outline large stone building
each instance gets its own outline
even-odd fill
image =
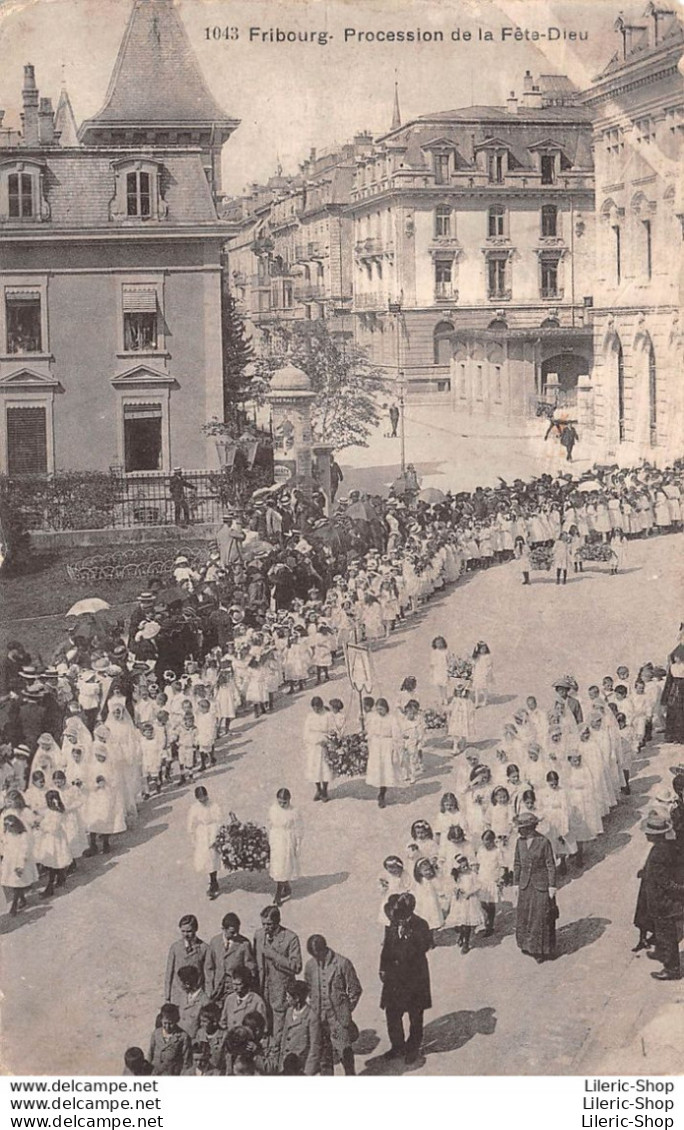
[[[585,297],[591,293],[593,202],[591,126],[586,112],[576,106],[576,92],[565,76],[543,76],[536,83],[527,72],[519,99],[512,93],[505,107],[477,106],[424,116],[391,130],[357,166],[350,210],[354,218],[354,310],[358,320],[357,339],[388,372],[404,371],[409,391],[444,393],[458,406],[502,415],[525,413],[534,396],[543,395],[550,380],[572,398],[578,378],[591,366],[591,333],[586,321]]]
[[[619,49],[580,101],[593,120],[597,214],[595,282],[593,286],[594,362],[592,378],[597,453],[624,461],[645,457],[659,461],[681,454],[684,446],[684,326],[681,319],[684,306],[684,85],[682,78],[684,28],[673,11],[650,2],[641,18],[632,22],[621,16],[616,24]]]
[[[40,98],[32,66],[25,66],[21,131],[0,128],[0,406],[0,469],[13,474],[49,472],[56,468],[121,468],[127,472],[166,471],[176,463],[192,469],[216,462],[215,446],[201,434],[202,424],[222,411],[220,297],[221,255],[227,228],[217,215],[222,146],[239,123],[221,110],[206,86],[172,0],[135,0],[102,110],[77,130],[65,92],[54,114],[50,99]]]

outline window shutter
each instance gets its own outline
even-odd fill
[[[7,407],[7,428],[8,472],[10,476],[47,473],[47,430],[46,409],[42,407]]]
[[[157,292],[154,287],[146,286],[133,286],[125,285],[123,288],[123,311],[126,313],[156,313],[158,307]]]

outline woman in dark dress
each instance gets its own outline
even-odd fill
[[[539,819],[532,811],[525,811],[518,818],[519,837],[516,845],[514,864],[514,883],[518,888],[518,896],[516,922],[516,941],[522,952],[534,957],[539,963],[552,956],[555,948],[555,923],[557,912],[555,900],[556,888],[556,876],[553,850],[550,841],[535,830]]]
[[[431,930],[425,920],[414,914],[416,900],[409,892],[391,896],[385,908],[390,924],[386,927],[380,962],[380,977],[383,984],[380,1006],[386,1013],[386,1021],[391,1047],[390,1056],[404,1055],[407,1063],[415,1062],[419,1055],[423,1036],[423,1023],[424,1011],[432,1006],[429,968],[427,954],[433,945]],[[407,1012],[409,1019],[409,1035],[406,1039],[403,1018]]]
[[[680,642],[668,658],[668,672],[663,689],[661,701],[666,710],[665,735],[665,741],[669,742],[684,743],[684,634],[680,630]]]

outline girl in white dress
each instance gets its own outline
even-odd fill
[[[1,860],[0,867],[0,883],[4,889],[6,899],[11,902],[9,913],[14,917],[26,904],[26,893],[39,877],[33,856],[32,836],[20,818],[15,814],[5,812],[3,819],[3,831],[0,847]]]
[[[455,692],[447,710],[447,732],[452,741],[452,748],[455,752],[466,743],[472,742],[475,738],[475,710],[470,688],[460,680],[455,686]]]
[[[512,873],[514,864],[515,844],[513,831],[514,806],[511,800],[510,793],[507,787],[501,785],[493,788],[488,816],[489,826],[496,838],[496,842],[500,851],[502,863],[506,872]]]
[[[384,927],[387,923],[387,917],[384,912],[384,908],[390,895],[404,893],[410,889],[410,880],[406,873],[402,859],[395,855],[390,855],[383,862],[384,873],[379,879],[379,885],[381,893],[381,901],[378,918],[378,923]]]
[[[286,788],[280,788],[276,795],[276,799],[269,811],[270,874],[276,885],[274,905],[279,906],[287,899],[291,897],[291,881],[299,877],[301,873],[299,857],[303,835],[303,827],[299,811],[291,805],[291,792]]]
[[[92,786],[89,790],[84,808],[84,820],[89,838],[89,846],[84,855],[88,856],[97,855],[97,835],[101,840],[101,848],[103,855],[111,851],[110,836],[126,831],[125,811],[123,793],[115,767],[108,759],[106,747],[95,754],[97,766]]]
[[[308,677],[311,654],[310,642],[307,638],[306,629],[300,625],[295,628],[295,634],[291,636],[287,652],[285,653],[284,672],[284,681],[289,684],[288,694],[294,694],[296,682],[300,691],[304,689],[304,685]]]
[[[476,709],[480,706],[486,706],[494,685],[493,661],[489,647],[484,641],[479,641],[476,645],[472,655],[473,661],[472,689],[474,700],[474,705]]]
[[[55,886],[60,887],[65,884],[67,871],[73,860],[69,845],[65,808],[58,790],[51,789],[46,793],[47,808],[41,819],[40,827],[36,837],[35,848],[35,860],[46,868],[48,877],[47,885],[40,893],[41,898],[51,897],[54,892]]]
[[[483,916],[480,901],[480,885],[476,874],[472,871],[468,857],[459,854],[451,871],[451,885],[449,907],[445,922],[445,928],[455,928],[458,932],[458,943],[462,953],[469,953],[472,933],[475,928],[483,924]]]
[[[443,794],[440,803],[440,810],[433,823],[433,830],[435,841],[439,847],[444,844],[451,826],[460,822],[462,818],[460,814],[459,804],[456,795],[452,792],[447,792]]]
[[[449,653],[445,637],[438,636],[433,639],[431,647],[430,662],[431,682],[436,689],[438,701],[441,706],[446,704],[448,697],[448,686],[449,682],[448,667]]]
[[[220,729],[218,734],[228,734],[231,722],[236,718],[240,702],[240,698],[235,681],[232,661],[224,657],[221,661],[216,691],[216,706]]]
[[[581,754],[577,752],[569,755],[568,760],[570,768],[566,776],[566,787],[568,791],[569,825],[568,839],[570,852],[579,865],[582,860],[583,845],[597,837],[603,831],[601,817],[593,779],[588,768],[583,764]],[[572,850],[576,845],[576,853]]]
[[[412,892],[416,901],[415,913],[426,921],[431,930],[439,929],[443,924],[444,919],[436,867],[429,859],[422,857],[417,859],[414,865]]]
[[[545,785],[540,791],[540,809],[543,819],[539,826],[540,832],[548,838],[551,844],[555,858],[558,863],[559,874],[564,875],[566,871],[566,859],[569,852],[567,841],[569,829],[569,813],[568,798],[565,789],[561,787],[559,774],[555,770],[551,770],[546,775]]]
[[[425,729],[418,702],[412,699],[406,704],[400,726],[402,739],[401,760],[402,775],[405,781],[410,784],[414,783],[423,771],[423,756],[422,752],[425,733]]]
[[[515,540],[514,553],[518,568],[522,577],[522,584],[527,585],[531,584],[530,576],[531,570],[531,554],[530,549],[523,537],[519,536]]]
[[[89,845],[83,820],[82,812],[85,801],[85,793],[82,786],[68,785],[65,773],[61,770],[57,770],[53,775],[53,786],[59,793],[65,808],[67,837],[69,846],[73,861],[70,870],[74,870],[76,866],[76,860],[82,856]]]
[[[327,758],[326,744],[331,732],[330,717],[321,697],[315,695],[311,702],[311,708],[305,719],[303,737],[306,762],[305,779],[316,785],[316,792],[313,800],[329,801],[328,789],[333,780],[333,773]]]
[[[188,812],[187,823],[187,831],[193,846],[193,863],[195,871],[209,876],[208,897],[213,901],[219,893],[217,873],[221,863],[221,857],[215,846],[216,838],[221,825],[221,814],[219,806],[210,800],[206,787],[197,786],[194,791],[194,800]]]
[[[386,807],[386,789],[399,783],[397,761],[398,732],[395,721],[390,714],[389,707],[386,699],[380,697],[375,703],[374,709],[367,717],[368,760],[366,774],[366,783],[379,790],[377,801],[380,808]]]
[[[485,937],[491,936],[494,931],[494,923],[497,904],[501,901],[502,889],[504,884],[505,866],[495,833],[492,829],[486,829],[481,835],[481,847],[477,857],[477,876],[479,884],[479,897],[483,911],[485,928],[484,933]]]

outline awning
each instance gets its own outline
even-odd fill
[[[124,312],[147,313],[147,312],[156,313],[158,304],[157,301],[157,292],[154,287],[134,286],[124,286],[123,291],[123,308]]]
[[[36,303],[40,303],[41,297],[41,293],[39,289],[32,289],[32,290],[21,288],[5,287],[5,299],[15,302]]]

